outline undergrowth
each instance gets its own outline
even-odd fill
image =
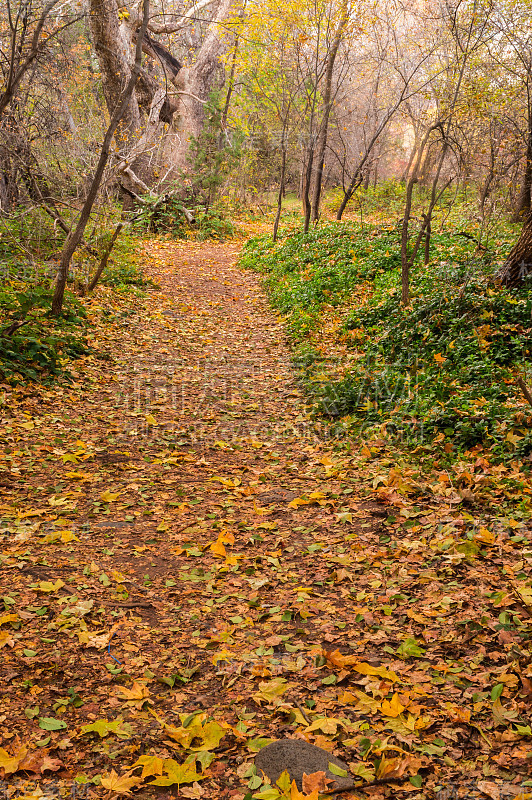
[[[233,237],[235,231],[233,223],[218,209],[213,207],[195,206],[186,209],[193,214],[193,222],[189,222],[184,212],[184,202],[174,197],[145,196],[141,209],[135,212],[133,223],[135,230],[153,233],[167,233],[177,238],[189,238],[193,237],[201,241],[211,239],[222,240]]]
[[[59,318],[52,317],[50,311],[52,292],[48,285],[29,286],[21,281],[8,281],[0,290],[0,313],[1,317],[0,344],[0,377],[3,382],[14,385],[31,381],[50,382],[61,374],[68,378],[67,361],[89,352],[86,342],[88,324],[85,310],[77,298],[69,292],[66,296],[64,314]],[[10,335],[9,330],[17,320],[25,323]]]
[[[0,292],[0,382],[13,385],[35,382],[50,383],[60,377],[70,379],[70,361],[90,352],[87,342],[90,327],[83,302],[71,291],[66,292],[62,316],[56,318],[51,315],[53,278],[57,267],[57,255],[65,238],[62,233],[58,234],[49,218],[43,218],[39,209],[33,209],[31,214],[18,213],[0,218],[0,266],[2,277]],[[101,280],[118,293],[140,292],[154,284],[143,276],[139,258],[138,239],[124,234],[118,239]],[[97,260],[83,248],[77,252],[68,284],[71,289],[85,285],[94,271]],[[89,240],[98,257],[103,253],[111,234],[111,229],[102,232],[95,230]]]
[[[288,232],[274,245],[269,236],[255,238],[245,247],[240,264],[262,273],[273,306],[284,314],[300,371],[316,411],[359,436],[371,437],[379,434],[412,447],[434,440],[441,441],[450,457],[467,449],[488,448],[499,460],[513,454],[524,458],[532,454],[532,415],[516,383],[525,374],[532,355],[531,302],[528,289],[506,291],[493,284],[494,265],[509,242],[501,239],[479,253],[474,242],[455,231],[433,235],[430,265],[416,264],[412,272],[412,300],[410,308],[401,307],[399,240],[398,226],[335,223],[315,229],[308,233]]]

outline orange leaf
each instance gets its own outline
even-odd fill
[[[290,800],[318,800],[318,789],[313,790],[311,794],[307,794],[298,790],[295,780],[291,783],[290,796]]]
[[[309,795],[315,791],[321,792],[326,790],[328,788],[328,784],[331,783],[330,779],[327,779],[325,771],[319,771],[308,775],[304,772],[302,782],[302,789],[305,794]]]

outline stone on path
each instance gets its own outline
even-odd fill
[[[331,781],[330,788],[340,790],[353,787],[353,776],[348,775],[344,777],[336,775],[329,770],[328,765],[331,763],[349,772],[347,765],[328,751],[302,740],[294,739],[284,739],[272,743],[266,746],[259,751],[255,759],[256,770],[262,770],[270,779],[273,786],[285,770],[289,773],[291,779],[296,781],[299,790],[301,790],[303,774],[309,775],[316,772],[325,772],[327,779]]]

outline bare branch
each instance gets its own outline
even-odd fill
[[[191,7],[181,18],[179,22],[173,23],[158,24],[150,21],[148,28],[151,32],[158,34],[168,34],[178,32],[189,24],[194,18],[199,11],[215,2],[215,0],[201,0]]]

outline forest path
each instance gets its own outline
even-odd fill
[[[454,609],[481,607],[480,593],[500,586],[496,565],[463,572],[459,561],[442,563],[439,575],[424,536],[444,518],[426,509],[423,516],[394,491],[390,500],[417,521],[394,540],[385,526],[386,506],[357,499],[356,475],[347,452],[335,453],[315,435],[291,368],[282,325],[269,308],[255,277],[236,268],[238,245],[153,241],[145,243],[146,270],[160,286],[136,302],[131,296],[118,310],[112,338],[95,329],[99,354],[80,361],[75,385],[22,392],[3,420],[7,469],[0,474],[3,552],[1,595],[7,598],[0,636],[6,692],[0,715],[2,745],[9,756],[8,786],[64,790],[64,797],[77,796],[76,775],[94,779],[88,796],[108,796],[134,788],[137,797],[244,798],[250,779],[255,790],[261,783],[248,774],[261,737],[301,736],[346,758],[366,781],[376,775],[372,761],[361,763],[370,746],[387,755],[376,777],[404,778],[406,795],[417,790],[407,779],[422,767],[427,786],[452,785],[454,760],[483,758],[487,740],[482,728],[492,716],[483,694],[504,668],[502,652],[490,662],[463,664],[464,647],[479,631],[465,635]],[[372,793],[402,795],[402,786],[373,786]],[[466,670],[468,681],[458,686],[456,676]],[[510,634],[499,646],[514,646]]]

